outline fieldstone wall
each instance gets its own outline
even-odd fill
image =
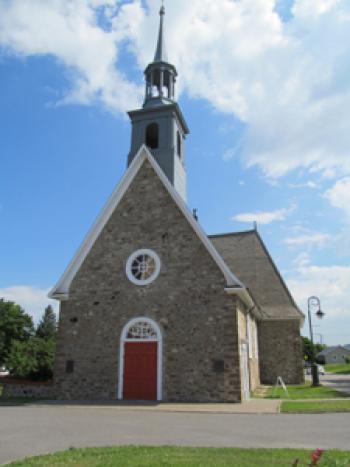
[[[258,322],[259,340],[260,370],[260,379],[263,384],[275,384],[278,376],[282,377],[285,383],[292,384],[299,384],[304,381],[302,352],[300,330],[300,320],[266,320]]]
[[[45,382],[36,382],[19,380],[7,378],[8,379],[0,379],[0,384],[3,385],[2,398],[23,398],[46,399],[54,399],[54,388],[52,382],[47,383]]]
[[[223,402],[240,400],[241,396],[236,308],[235,298],[224,293],[225,281],[222,273],[164,187],[148,161],[145,161],[120,203],[103,230],[73,281],[71,287],[69,300],[61,303],[61,307],[54,377],[58,397],[62,399],[116,399],[118,383],[119,345],[120,335],[125,324],[133,318],[145,316],[155,320],[161,328],[163,336],[163,377],[162,386],[163,400],[172,401]],[[160,274],[154,282],[146,286],[136,286],[126,278],[125,265],[130,254],[141,248],[153,249],[159,256],[162,264]]]

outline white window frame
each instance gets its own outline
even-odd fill
[[[151,283],[156,280],[160,272],[161,266],[161,261],[158,255],[153,251],[149,249],[144,248],[136,251],[131,254],[128,259],[126,263],[126,274],[129,280],[136,285],[143,286],[147,285]],[[133,275],[132,270],[132,265],[135,259],[141,255],[147,255],[153,258],[155,262],[155,267],[156,267],[155,271],[151,276],[144,280],[139,280]]]
[[[123,400],[124,372],[124,366],[125,344],[127,342],[133,342],[137,343],[146,342],[155,342],[158,344],[157,347],[157,400],[160,401],[162,400],[162,335],[161,330],[158,324],[150,318],[141,316],[141,317],[134,318],[127,322],[123,328],[120,339],[119,362],[119,373],[117,395],[118,400]],[[158,337],[154,338],[141,339],[127,338],[128,330],[139,321],[147,322],[155,331]]]
[[[258,321],[254,320],[254,356],[257,360],[259,356],[258,343],[258,329],[257,322]]]
[[[252,345],[251,324],[251,320],[250,315],[248,312],[246,319],[246,332],[248,344],[248,351],[249,359],[251,359],[253,358]]]

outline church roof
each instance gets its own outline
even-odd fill
[[[295,318],[304,319],[304,314],[300,311],[271,257],[259,234],[256,230],[249,231],[208,236],[226,263],[251,292],[253,296],[265,317],[273,319],[286,319]]]
[[[241,299],[251,307],[254,302],[243,284],[232,272],[217,251],[189,210],[185,203],[170,182],[150,152],[145,145],[143,145],[127,170],[87,235],[79,249],[56,286],[50,291],[49,297],[62,300],[68,299],[70,286],[75,276],[94,244],[100,234],[126,192],[133,180],[145,161],[148,160],[152,167],[179,208],[222,272],[226,280],[227,287],[225,290],[231,293],[233,292],[240,296]]]

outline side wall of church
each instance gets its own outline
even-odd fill
[[[138,173],[101,233],[71,284],[69,299],[61,304],[61,308],[54,380],[58,399],[117,399],[120,339],[123,327],[133,318],[148,317],[157,322],[161,329],[163,338],[163,358],[162,399],[169,401],[189,401],[210,402],[239,401],[241,396],[237,323],[235,298],[224,293],[225,281],[222,273],[155,173],[147,160]],[[156,252],[161,260],[161,270],[157,280],[146,286],[137,286],[127,279],[124,266],[131,253],[142,248],[147,248]]]
[[[281,376],[286,384],[298,384],[304,382],[302,353],[300,333],[300,324],[299,320],[265,320],[259,322],[258,330],[259,334],[260,375],[261,382],[264,384],[276,384],[277,377]]]

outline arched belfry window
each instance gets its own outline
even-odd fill
[[[146,131],[146,144],[149,148],[153,149],[157,149],[159,146],[159,127],[157,123],[152,123],[147,126]]]

